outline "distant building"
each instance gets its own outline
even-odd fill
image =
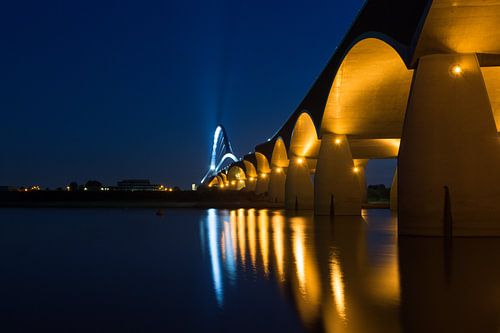
[[[103,184],[100,182],[96,180],[90,180],[86,182],[84,189],[86,191],[99,191],[103,189]]]
[[[156,184],[151,184],[149,179],[127,179],[126,180],[118,181],[117,183],[117,187],[112,189],[122,191],[152,191],[159,190],[160,186]]]
[[[0,192],[5,191],[17,191],[18,189],[17,187],[11,186],[0,186]]]

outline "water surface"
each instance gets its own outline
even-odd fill
[[[267,210],[167,210],[164,216],[156,216],[154,210],[2,209],[0,213],[0,330],[18,332],[48,331],[57,332],[499,332],[500,325],[500,239],[457,238],[450,242],[437,238],[398,238],[396,232],[397,219],[388,211],[365,211],[363,217],[329,218]]]

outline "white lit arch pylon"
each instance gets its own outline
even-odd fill
[[[218,125],[215,131],[211,155],[211,160],[209,169],[201,181],[203,183],[215,176],[220,172],[224,164],[228,159],[234,162],[238,161],[238,158],[234,155],[229,139],[225,130],[223,126]]]

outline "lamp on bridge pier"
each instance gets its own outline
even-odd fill
[[[463,74],[463,70],[460,64],[456,64],[451,67],[451,74],[456,77],[458,77],[462,75]]]

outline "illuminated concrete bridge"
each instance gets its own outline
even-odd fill
[[[267,193],[271,201],[284,203],[286,209],[313,209],[317,215],[359,215],[365,195],[364,169],[368,160],[394,158],[398,163],[391,194],[391,207],[398,212],[399,233],[414,235],[500,235],[500,64],[500,0],[368,0],[332,57],[302,101],[270,140],[256,146],[254,151],[215,176],[222,179],[234,189],[244,188],[259,193]]]

